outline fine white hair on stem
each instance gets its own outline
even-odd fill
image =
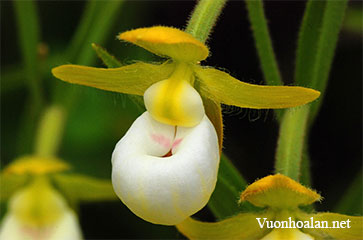
[[[136,120],[122,139],[118,142],[112,155],[112,181],[115,192],[126,206],[134,213],[145,220],[156,224],[171,225],[177,224],[198,211],[206,205],[215,187],[219,163],[219,151],[217,134],[212,124],[206,115],[199,124],[194,127],[177,127],[161,123],[153,119],[147,111]]]

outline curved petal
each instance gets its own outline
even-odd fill
[[[111,182],[109,179],[100,179],[91,177],[86,175],[76,174],[57,174],[52,176],[52,178],[61,192],[70,199],[78,201],[105,201],[116,200],[118,199],[113,190]]]
[[[52,69],[52,74],[56,77],[66,82],[88,86],[108,91],[139,95],[143,95],[146,89],[154,83],[168,78],[174,69],[174,64],[166,63],[158,65],[156,64],[149,64],[140,62],[118,68],[98,68],[75,65],[63,65]]]
[[[363,217],[359,216],[353,216],[345,215],[341,214],[324,212],[315,214],[308,214],[304,212],[300,211],[297,215],[297,219],[304,221],[312,222],[315,228],[307,228],[301,229],[305,232],[312,235],[319,239],[324,238],[331,238],[345,240],[358,240],[362,239],[363,235]]]
[[[189,62],[197,62],[206,59],[209,53],[208,49],[203,43],[196,39],[191,35],[185,32],[175,28],[170,27],[158,26],[154,26],[156,27],[142,28],[129,31],[122,33],[118,36],[119,39],[127,41],[139,46],[157,55],[162,56],[167,56],[180,61]]]
[[[231,239],[255,240],[259,239],[269,231],[265,226],[265,228],[261,228],[256,218],[260,218],[261,219],[266,218],[270,219],[272,215],[269,212],[260,214],[256,213],[242,213],[230,218],[224,220],[219,222],[203,222],[190,218],[188,218],[184,221],[176,225],[177,229],[184,235],[190,239],[226,239],[233,240]]]
[[[309,88],[288,86],[267,86],[250,84],[242,82],[232,77],[227,73],[211,68],[203,68],[196,65],[195,70],[196,74],[200,81],[200,91],[202,95],[228,105],[232,105],[245,108],[264,109],[274,109],[294,107],[306,104],[314,100],[319,97],[320,92]]]
[[[168,225],[174,225],[182,221],[199,210],[206,205],[216,184],[219,160],[218,139],[213,126],[206,115],[198,125],[192,128],[175,127],[157,122],[146,112],[136,120],[123,138],[117,144],[112,156],[112,182],[116,193],[125,205],[138,216],[152,223]],[[167,155],[169,151],[173,152],[171,156]]]
[[[203,102],[205,110],[205,113],[211,121],[213,125],[216,130],[219,142],[219,146],[220,154],[222,153],[223,141],[223,122],[221,104],[209,98],[203,97]]]

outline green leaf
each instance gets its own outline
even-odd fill
[[[299,35],[296,65],[295,82],[299,85],[308,86],[320,91],[323,95],[325,90],[336,44],[346,5],[347,0],[335,1],[316,1],[310,0],[307,5]],[[276,161],[275,165],[276,171],[292,178],[298,181],[301,173],[301,165],[304,145],[308,127],[307,124],[312,123],[322,100],[322,95],[319,100],[310,105],[295,110],[285,111],[280,128],[280,134],[276,156]]]
[[[110,34],[109,34],[113,23],[114,23],[123,1],[101,1],[93,0],[86,5],[86,10],[83,16],[80,24],[71,43],[70,48],[65,52],[72,58],[66,60],[79,64],[86,65],[90,65],[95,61],[96,57],[92,49],[91,44],[94,43],[102,44]],[[55,101],[64,104],[67,110],[71,111],[71,109],[76,107],[78,92],[71,88],[58,85],[56,85]]]
[[[13,66],[2,67],[1,74],[1,94],[4,94],[11,91],[17,90],[21,88],[25,87],[27,82],[25,78],[25,70],[17,65],[13,65]]]
[[[28,176],[23,174],[17,175],[19,174],[7,174],[1,173],[0,176],[0,201],[6,201],[18,190],[23,186],[25,185],[28,179]]]
[[[16,15],[17,24],[19,37],[19,41],[21,52],[23,56],[24,65],[26,72],[26,76],[33,91],[38,91],[40,86],[37,86],[38,63],[37,58],[37,52],[39,40],[39,34],[40,34],[38,17],[36,7],[33,1],[29,0],[30,1],[14,1],[14,7]]]
[[[108,68],[117,68],[122,66],[122,64],[113,56],[107,52],[107,50],[98,45],[93,43],[92,46],[98,56]],[[143,98],[142,96],[128,94],[127,96],[134,102],[140,112],[141,113],[145,111],[145,107],[144,103]]]
[[[263,4],[262,0],[256,0],[252,1],[250,0],[246,0],[247,7],[249,20],[251,24],[252,29],[258,55],[260,60],[263,73],[265,80],[268,85],[284,85],[280,73],[277,61],[274,52],[271,39],[268,28],[267,21],[265,17],[264,11]],[[280,121],[284,111],[277,109],[273,112],[275,112],[278,121]]]
[[[66,197],[74,201],[103,201],[116,200],[118,199],[113,190],[110,180],[106,180],[94,178],[88,176],[77,174],[57,174],[52,176],[52,178],[59,189]]]
[[[92,31],[93,23],[97,17],[98,13],[101,9],[103,3],[100,1],[91,0],[86,3],[86,5],[80,21],[77,26],[76,32],[75,32],[67,50],[67,59],[72,62],[76,60],[78,54],[79,55],[80,53],[81,48],[82,50],[82,46],[86,40],[90,31]]]
[[[308,86],[320,91],[322,94],[319,100],[311,105],[309,123],[312,123],[316,116],[323,98],[324,93],[327,85],[330,70],[339,33],[342,23],[346,7],[347,0],[331,1],[318,1],[310,0],[307,5],[306,11],[303,20],[299,35],[297,55],[295,80],[297,84],[300,84]]]
[[[98,56],[108,68],[117,68],[122,66],[121,62],[118,60],[112,55],[108,53],[106,49],[102,48],[100,45],[93,43],[92,42],[92,47]]]
[[[72,40],[69,50],[68,50],[70,54],[76,51],[74,62],[80,64],[85,65],[89,65],[95,60],[95,56],[90,45],[94,43],[102,44],[105,40],[109,33],[122,4],[123,4],[123,1],[110,1],[104,2],[93,0],[88,3],[80,24]]]
[[[39,84],[39,74],[37,53],[40,33],[39,27],[38,14],[34,2],[30,0],[28,1],[13,1],[17,24],[18,36],[25,72],[24,76],[29,87],[30,96],[21,120],[18,136],[18,153],[22,154],[31,152],[32,138],[33,138],[36,121],[42,104],[42,95],[41,88]]]
[[[276,154],[275,171],[276,173],[280,173],[293,179],[298,182],[301,172],[301,164],[303,152],[303,144],[304,144],[307,127],[307,122],[309,114],[309,107],[310,106],[307,105],[296,108],[289,109],[285,111],[282,119],[280,128]]]
[[[344,20],[343,25],[344,30],[349,31],[356,34],[363,34],[363,11],[361,7],[359,7],[359,5],[355,7],[353,5],[350,7],[348,7],[346,16]]]
[[[238,212],[245,211],[255,210],[257,209],[248,202],[242,203],[242,205],[237,204],[240,197],[241,191],[247,187],[247,182],[243,178],[238,171],[233,165],[231,161],[223,154],[222,154],[219,168],[217,184],[215,189],[208,203],[208,206],[214,215],[219,219],[224,219],[230,216],[237,214]]]
[[[358,214],[361,215],[362,213],[362,201],[363,203],[362,196],[363,196],[362,189],[362,169],[355,178],[351,184],[344,193],[341,198],[337,205],[333,210],[340,213],[356,215]]]

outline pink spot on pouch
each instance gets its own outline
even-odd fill
[[[180,139],[176,139],[173,144],[172,146],[172,150],[173,149],[179,145],[181,143],[182,139],[183,138],[178,138]]]
[[[171,143],[170,139],[169,139],[162,135],[152,134],[151,136],[154,141],[166,148],[170,148]]]

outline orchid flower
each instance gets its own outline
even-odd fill
[[[157,55],[168,58],[165,62],[158,64],[139,62],[130,65],[110,69],[71,65],[62,65],[51,70],[55,77],[67,82],[89,86],[110,91],[143,96],[147,111],[136,120],[122,139],[118,142],[112,155],[112,180],[115,191],[123,203],[137,215],[145,220],[156,224],[173,225],[177,224],[198,211],[207,203],[215,187],[223,136],[223,130],[221,110],[221,103],[246,108],[285,108],[298,106],[311,102],[319,96],[319,92],[309,88],[281,86],[263,86],[244,83],[223,72],[210,67],[203,67],[199,64],[209,56],[208,47],[189,34],[175,28],[157,26],[148,28],[142,28],[122,33],[117,38],[137,45]]]
[[[74,240],[78,240],[82,239],[82,235],[76,214],[68,205],[64,197],[52,186],[48,177],[43,174],[46,173],[62,171],[68,168],[66,164],[60,161],[53,159],[49,159],[45,160],[31,157],[22,157],[9,166],[4,172],[2,179],[7,181],[4,186],[2,183],[2,188],[12,188],[11,185],[20,181],[24,180],[24,174],[32,173],[36,175],[30,182],[24,186],[17,188],[15,192],[11,196],[8,206],[9,210],[5,216],[0,227],[0,239],[5,240],[9,239],[14,240],[61,240],[65,239]]]
[[[8,201],[8,210],[1,222],[0,227],[0,240],[79,240],[83,239],[77,216],[75,212],[68,204],[69,199],[76,205],[79,201],[92,201],[113,200],[117,198],[112,190],[111,185],[109,181],[101,180],[77,174],[62,173],[71,167],[59,158],[32,155],[21,157],[15,160],[0,173],[0,201]]]
[[[219,222],[203,222],[189,218],[176,226],[178,230],[190,239],[234,239],[255,240],[259,239],[264,240],[303,240],[326,239],[357,240],[362,238],[363,230],[363,217],[343,215],[336,213],[321,212],[315,213],[308,213],[300,209],[300,206],[308,205],[318,201],[322,201],[322,197],[315,191],[303,186],[290,178],[280,174],[265,177],[248,186],[241,194],[240,202],[247,201],[258,207],[264,208],[262,211],[253,213],[241,213],[237,215]]]

